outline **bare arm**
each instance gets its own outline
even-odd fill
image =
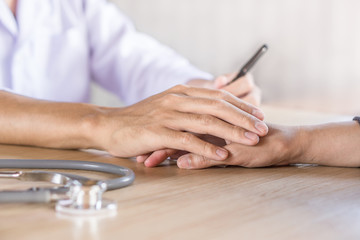
[[[91,139],[91,127],[90,125],[92,116],[101,111],[101,108],[89,104],[73,103],[62,103],[43,101],[25,97],[0,90],[0,142],[7,144],[29,145],[56,148],[89,148],[95,146]]]
[[[245,146],[234,142],[224,147],[230,152],[229,159],[221,162],[213,160],[193,154],[187,154],[180,157],[178,161],[178,167],[185,168],[196,169],[225,164],[230,165],[235,165],[247,167],[260,167],[278,165],[285,165],[298,163],[348,167],[360,167],[360,127],[358,123],[350,120],[349,122],[324,124],[323,125],[290,127],[273,125],[269,125],[269,132],[267,136],[261,139],[258,145],[254,146]]]

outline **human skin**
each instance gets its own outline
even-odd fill
[[[307,126],[282,126],[269,124],[269,132],[267,136],[262,138],[256,146],[247,146],[235,143],[226,144],[225,147],[229,152],[229,157],[223,161],[212,160],[195,154],[186,154],[180,157],[177,163],[180,168],[189,169],[199,169],[222,165],[233,165],[251,168],[295,164],[314,164],[339,167],[360,167],[360,150],[359,146],[360,138],[360,127],[358,123],[353,121],[349,122],[330,123],[321,125]]]
[[[253,76],[250,73],[245,76],[240,78],[236,81],[228,85],[228,83],[237,75],[237,71],[236,73],[227,74],[219,76],[212,81],[202,80],[192,80],[187,83],[188,85],[201,87],[213,89],[220,89],[229,92],[242,100],[247,102],[255,106],[259,106],[261,102],[261,92],[258,86],[254,82]]]
[[[236,73],[222,75],[216,78],[212,81],[198,80],[193,80],[187,83],[192,85],[199,86],[212,89],[220,89],[223,91],[229,92],[236,96],[240,99],[247,102],[252,104],[255,106],[259,106],[261,101],[261,92],[254,82],[251,74],[247,74],[247,75],[239,79],[231,84],[227,85],[237,74]],[[143,163],[148,167],[152,167],[156,166],[162,162],[170,156],[177,152],[177,149],[170,149],[162,149],[152,152],[138,156],[137,157],[137,161]],[[251,144],[246,143],[244,144],[251,145],[255,145],[259,141],[259,137],[253,135],[254,140]]]
[[[107,151],[114,156],[125,157],[132,157],[162,149],[175,149],[187,151],[218,160],[227,159],[228,152],[223,148],[202,140],[191,133],[208,134],[240,143],[252,145],[258,143],[258,136],[263,136],[267,134],[268,129],[265,123],[261,121],[263,114],[261,110],[241,100],[225,91],[179,85],[159,94],[153,96],[131,106],[120,108],[107,108],[94,105],[78,103],[66,103],[43,101],[18,95],[0,90],[0,143],[6,144],[27,145],[56,148],[93,148]]]

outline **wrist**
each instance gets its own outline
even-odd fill
[[[288,149],[287,153],[288,153],[287,159],[289,159],[289,164],[297,164],[306,163],[307,156],[309,147],[308,147],[310,143],[309,132],[305,127],[299,126],[297,127],[292,127],[292,131],[291,135],[289,142]]]
[[[107,114],[109,109],[107,108],[94,105],[88,105],[89,109],[81,116],[80,125],[80,133],[84,141],[82,148],[88,149],[92,148],[94,149],[105,150],[104,141],[104,133],[106,124]]]

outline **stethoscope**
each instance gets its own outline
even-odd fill
[[[0,191],[0,203],[45,203],[56,202],[56,211],[63,214],[74,215],[94,215],[116,213],[117,207],[117,203],[114,201],[103,199],[103,193],[109,190],[113,190],[125,187],[133,183],[135,176],[134,172],[129,168],[103,163],[84,161],[52,160],[14,159],[0,159],[0,168],[11,169],[61,169],[82,170],[100,172],[118,175],[122,177],[105,180],[96,180],[73,174],[44,171],[32,171],[26,172],[20,171],[4,172],[0,172],[0,178],[11,178],[23,181],[43,181],[61,185],[61,186],[41,188],[36,187],[23,191]]]

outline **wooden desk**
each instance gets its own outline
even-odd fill
[[[308,166],[249,169],[236,167],[226,168],[215,168],[194,171],[180,170],[175,166],[165,166],[149,169],[130,160],[114,158],[103,152],[94,152],[55,150],[16,146],[0,145],[0,158],[29,158],[98,161],[131,167],[136,173],[135,183],[130,187],[106,193],[106,197],[118,201],[119,207],[117,216],[103,219],[68,219],[57,215],[54,210],[54,205],[40,205],[12,204],[0,205],[0,239],[28,239],[32,240],[45,239],[168,239],[360,239],[360,169],[352,169]],[[267,108],[269,120],[289,119],[293,113],[272,108]],[[14,180],[0,180],[0,189],[25,188],[35,184],[18,182]],[[328,116],[323,115],[322,119],[316,118],[315,122],[330,120]],[[105,177],[105,175],[89,174],[92,176]],[[314,115],[305,113],[306,119]],[[300,122],[299,116],[295,116],[296,121]]]

